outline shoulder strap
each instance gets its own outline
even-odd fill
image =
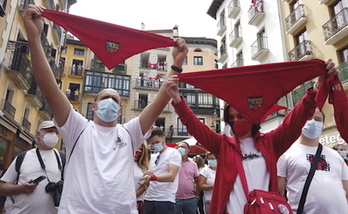
[[[248,201],[248,195],[249,193],[248,186],[245,173],[242,163],[242,159],[241,155],[238,154],[240,153],[236,154],[235,155],[235,160],[237,167],[238,171],[241,181],[245,195]]]
[[[64,151],[58,150],[62,163],[63,167],[63,169],[66,163],[66,153]]]
[[[87,124],[80,133],[77,138],[76,141],[75,141],[71,151],[69,155],[69,157],[68,161],[70,161],[70,159],[74,150],[77,143],[77,142],[84,131],[87,127],[88,124]]]
[[[309,187],[315,173],[319,160],[322,151],[322,147],[323,147],[321,143],[319,143],[316,153],[315,157],[311,165],[311,167],[308,175],[302,192],[299,204],[297,211],[297,214],[302,214],[305,202]]]
[[[24,158],[26,155],[27,151],[22,151],[24,152],[20,152],[17,156],[15,165],[15,169],[17,173],[16,185],[18,183],[20,171],[21,166],[23,162]]]

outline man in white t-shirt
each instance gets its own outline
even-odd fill
[[[161,87],[156,97],[142,112],[139,116],[122,125],[118,124],[117,118],[122,112],[121,107],[121,97],[114,88],[105,89],[99,92],[91,106],[94,116],[93,121],[89,121],[73,109],[71,104],[67,98],[61,91],[57,85],[55,77],[47,60],[40,40],[40,36],[43,29],[43,21],[41,17],[43,10],[41,6],[28,5],[23,15],[26,30],[31,54],[31,59],[35,79],[43,94],[54,116],[54,120],[66,146],[67,154],[67,164],[65,174],[65,184],[59,209],[59,213],[67,213],[71,214],[78,213],[122,213],[133,214],[137,213],[135,191],[133,180],[134,175],[133,168],[134,153],[147,136],[147,132],[169,102],[169,97],[165,90]],[[181,67],[188,51],[185,39],[175,38],[176,45],[173,49],[172,54],[174,63],[167,77],[182,71]]]
[[[166,142],[166,138],[164,133],[162,129],[158,128],[154,128],[149,139],[148,140],[152,147],[157,153],[152,155],[151,156],[149,167],[149,171],[140,181],[141,184],[146,184],[150,183],[148,188],[145,194],[144,203],[144,214],[175,214],[175,195],[177,191],[178,187],[178,172],[180,168],[181,162],[181,155],[176,149],[168,147],[165,142]]]
[[[38,148],[32,149],[27,151],[21,164],[19,172],[16,171],[16,164],[18,156],[13,161],[0,181],[0,195],[12,196],[13,202],[13,208],[11,213],[32,214],[54,214],[58,212],[58,207],[54,205],[52,194],[49,192],[47,193],[45,189],[49,182],[57,182],[61,179],[62,167],[60,170],[58,162],[62,165],[58,151],[55,151],[54,147],[58,141],[57,130],[53,122],[51,121],[44,121],[38,128],[36,133]],[[45,176],[47,177],[39,183],[31,182],[35,179],[40,176]],[[44,167],[41,166],[39,159],[40,157],[43,161]]]
[[[324,213],[337,214],[347,214],[348,210],[347,197],[346,193],[348,190],[348,170],[346,165],[338,153],[332,149],[324,146],[313,178],[310,184],[304,206],[303,213],[310,214]],[[277,164],[278,170],[279,189],[283,195],[286,188],[287,196],[293,212],[296,213],[298,208],[303,188],[319,144],[319,137],[323,128],[324,114],[317,109],[316,110],[313,117],[309,119],[303,128],[301,136],[279,159]]]

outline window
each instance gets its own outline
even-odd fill
[[[94,115],[93,114],[92,107],[92,103],[88,103],[87,106],[87,108],[86,119],[91,120],[93,120]]]
[[[237,52],[236,59],[237,57],[236,65],[237,67],[242,66],[243,66],[244,62],[243,64],[243,53],[241,50],[238,54]]]
[[[194,65],[203,65],[203,57],[199,56],[194,56]]]
[[[74,50],[74,54],[77,55],[82,55],[83,57],[84,53],[84,49],[75,48]]]
[[[86,76],[85,83],[84,92],[91,93],[98,93],[102,90],[108,88],[112,88],[116,90],[119,94],[121,96],[125,97],[129,97],[130,95],[130,77],[129,75],[125,75],[110,73],[99,72],[93,71],[86,71]]]
[[[213,107],[213,96],[211,94],[205,93],[198,93],[198,107],[202,107],[211,108]]]

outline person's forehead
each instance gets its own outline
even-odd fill
[[[313,116],[321,118],[323,118],[323,114],[317,109],[316,109]]]
[[[161,137],[157,135],[154,136],[149,139],[150,144],[151,143],[155,143],[161,141],[162,141],[162,137]]]
[[[118,98],[116,99],[120,101],[120,97],[118,93],[115,90],[111,89],[105,89],[103,90],[99,93],[97,101],[98,101],[105,97],[113,97]]]

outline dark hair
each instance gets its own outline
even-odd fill
[[[165,135],[164,131],[160,128],[158,127],[154,128],[153,128],[151,132],[151,136],[148,138],[153,138],[151,137],[158,135],[156,136],[162,137],[166,136]]]
[[[230,105],[226,103],[224,108],[223,119],[225,123],[225,124],[229,124],[229,110]],[[252,126],[251,131],[253,137],[256,133],[258,133],[261,128],[260,124],[252,124]],[[231,127],[232,129],[233,131],[233,127]]]
[[[189,149],[190,149],[190,148],[189,144],[185,141],[179,143],[177,144],[184,143],[185,143]]]

